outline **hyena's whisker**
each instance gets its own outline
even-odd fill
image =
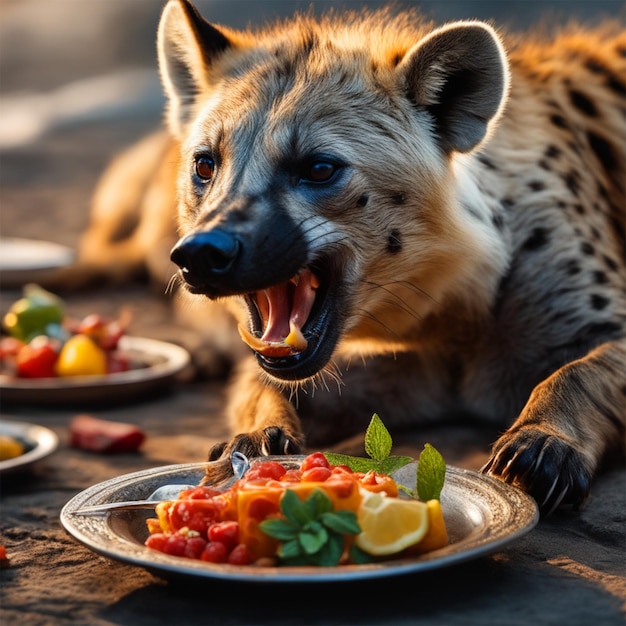
[[[169,295],[173,294],[177,286],[177,285],[184,284],[180,276],[179,272],[175,272],[170,278],[167,283],[164,293],[165,295]]]
[[[436,299],[432,297],[432,295],[410,281],[406,280],[395,280],[393,281],[389,281],[384,284],[377,283],[372,281],[366,281],[366,284],[372,289],[382,289],[387,291],[396,298],[401,298],[401,295],[391,290],[391,287],[398,286],[405,288],[408,290],[413,292],[419,296],[422,296],[429,300],[435,304],[439,304]]]

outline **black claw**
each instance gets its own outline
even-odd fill
[[[492,456],[482,468],[482,472],[496,476],[527,491],[538,503],[542,515],[547,516],[559,507],[568,505],[578,509],[589,493],[591,474],[580,455],[565,442],[556,437],[531,429],[524,429],[511,433],[507,433],[495,444]]]

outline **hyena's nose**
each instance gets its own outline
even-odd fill
[[[217,228],[207,232],[193,233],[182,238],[171,251],[171,260],[180,267],[186,280],[190,285],[200,287],[204,285],[215,286],[232,268],[240,249],[240,242],[231,234]]]

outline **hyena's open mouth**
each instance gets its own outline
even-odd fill
[[[326,278],[329,274],[308,268],[300,271],[287,282],[248,294],[246,299],[250,313],[251,330],[239,326],[240,337],[253,349],[262,368],[276,378],[284,380],[303,380],[316,374],[328,363],[338,339],[340,324],[333,286]]]

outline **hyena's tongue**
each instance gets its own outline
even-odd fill
[[[307,342],[302,333],[301,329],[308,317],[315,299],[315,293],[319,283],[315,275],[308,270],[303,270],[286,283],[260,291],[255,294],[257,305],[263,324],[263,335],[259,338],[251,334],[247,329],[240,325],[239,332],[243,340],[254,350],[266,356],[275,357],[287,356],[301,352],[307,348]]]

